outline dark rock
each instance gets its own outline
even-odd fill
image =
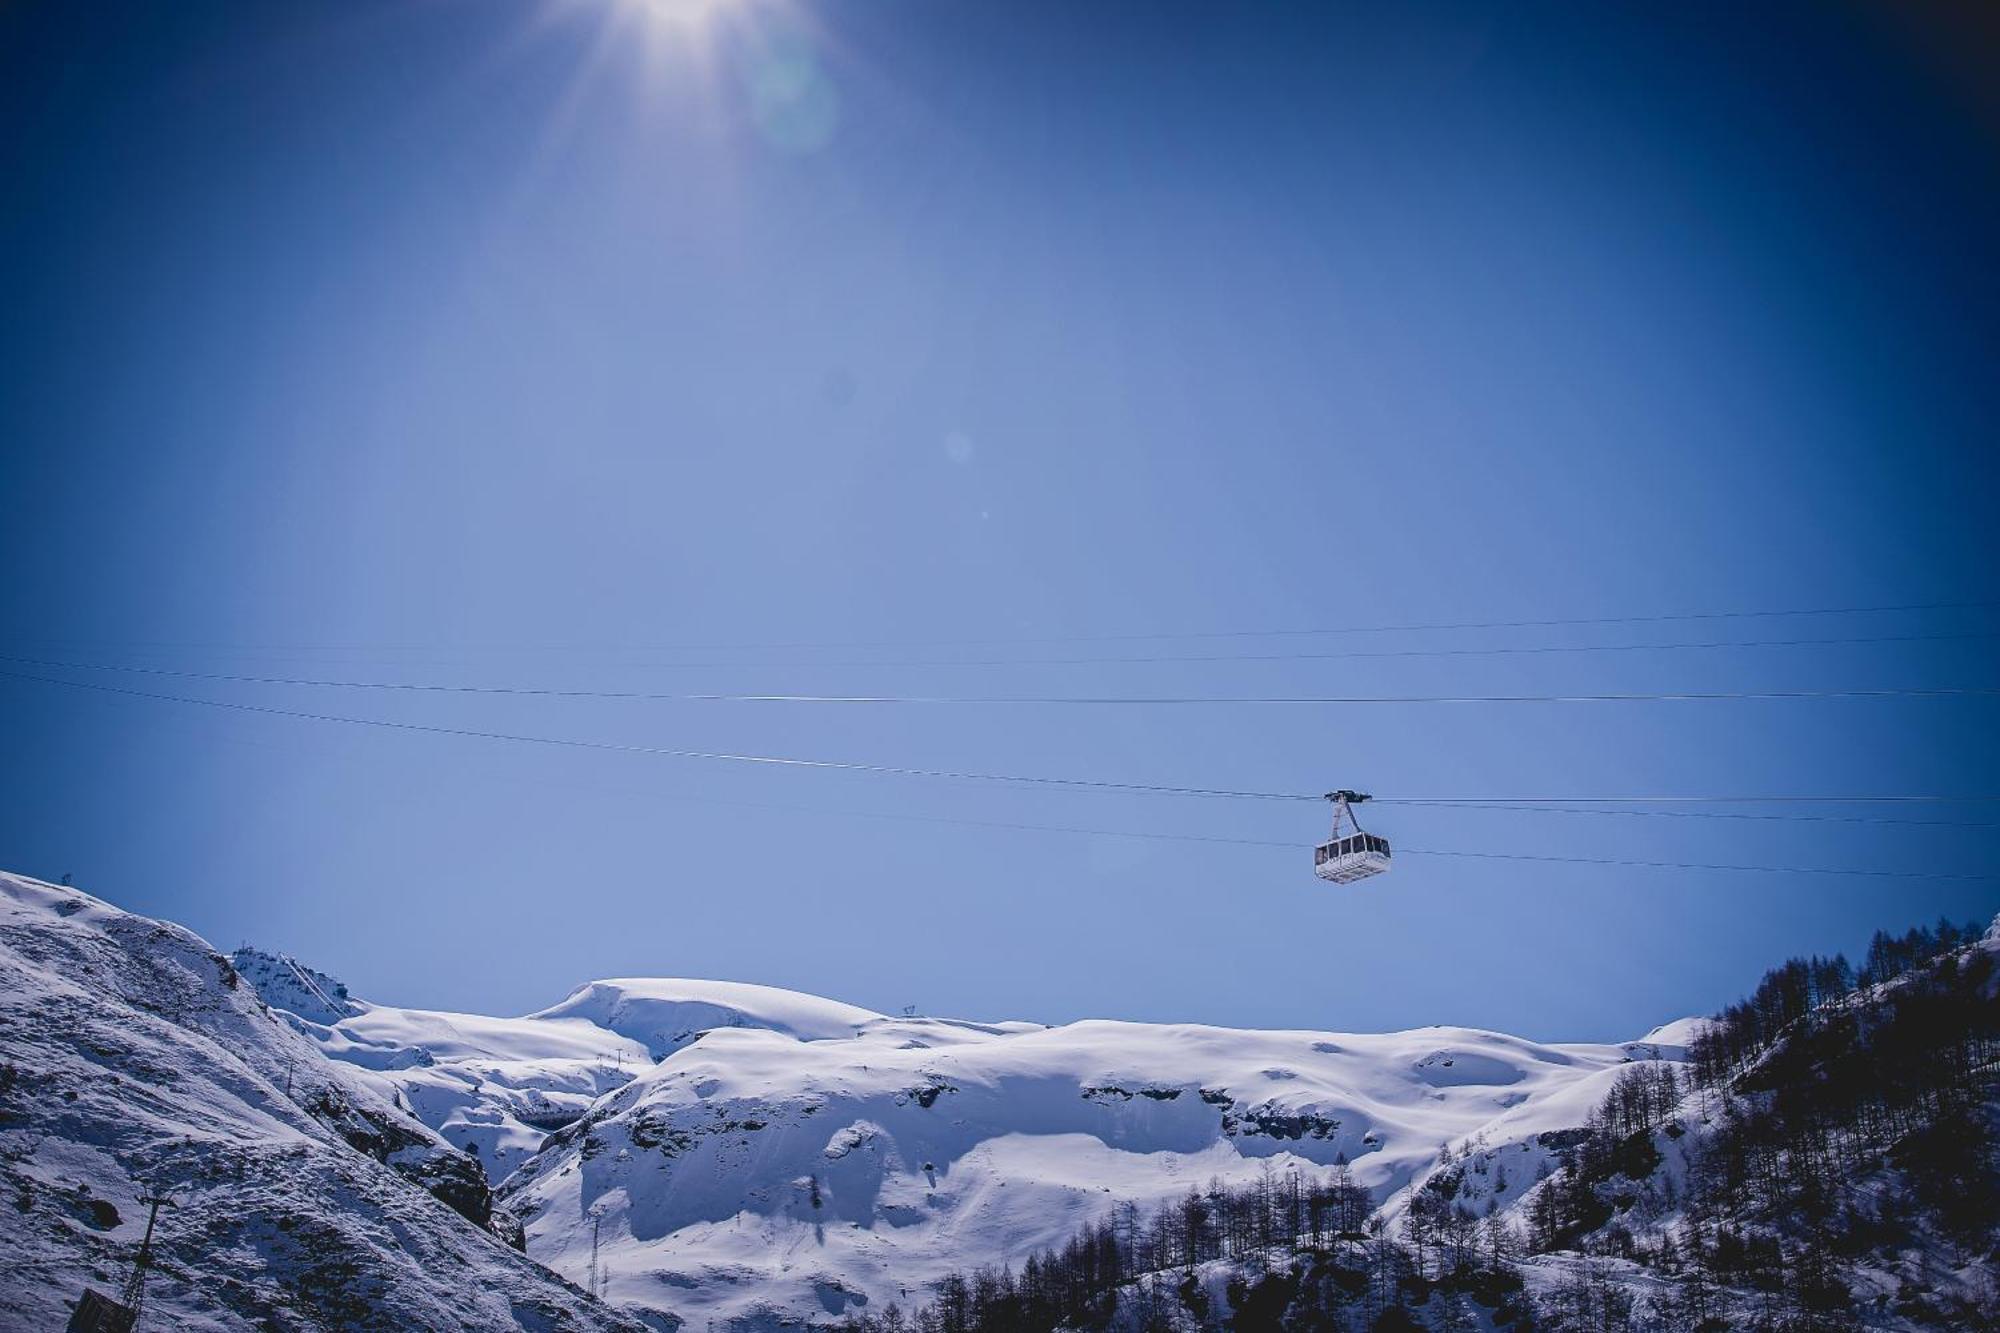
[[[947,1092],[956,1092],[958,1088],[940,1080],[935,1080],[919,1087],[909,1090],[909,1095],[915,1099],[921,1107],[928,1109],[933,1106],[940,1095]]]
[[[526,1254],[524,1225],[518,1217],[507,1209],[493,1208],[487,1224],[489,1230],[504,1243],[519,1252]]]

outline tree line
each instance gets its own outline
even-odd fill
[[[2000,983],[1991,951],[1965,948],[1980,938],[1980,929],[1943,923],[1896,936],[1878,931],[1859,972],[1841,958],[1794,958],[1767,972],[1749,997],[1722,1010],[1690,1044],[1685,1085],[1665,1066],[1629,1069],[1529,1199],[1527,1243],[1532,1252],[1577,1250],[1636,1262],[1676,1281],[1677,1298],[1705,1317],[1718,1287],[1761,1293],[1773,1306],[1768,1322],[1804,1329],[1849,1327],[1854,1297],[1849,1275],[1863,1263],[1881,1270],[1910,1248],[1957,1255],[1976,1266],[2000,1234],[2000,1165],[1989,1115],[2000,1050]],[[2000,1315],[2000,1310],[1962,1309],[1919,1276],[1902,1283],[1897,1306],[1952,1327]],[[1662,1146],[1688,1136],[1682,1177],[1660,1171]]]
[[[1343,1158],[1324,1176],[1270,1167],[1248,1184],[1229,1186],[1215,1180],[1148,1211],[1123,1203],[1105,1220],[1084,1227],[1062,1246],[1031,1255],[1020,1264],[951,1273],[934,1285],[932,1300],[907,1313],[893,1305],[878,1314],[851,1313],[839,1327],[850,1333],[1051,1333],[1055,1330],[1128,1328],[1137,1333],[1188,1333],[1216,1325],[1220,1316],[1198,1275],[1203,1265],[1224,1260],[1232,1272],[1227,1284],[1228,1327],[1239,1330],[1292,1328],[1423,1328],[1409,1311],[1432,1303],[1462,1311],[1463,1327],[1474,1328],[1473,1299],[1487,1306],[1521,1300],[1521,1279],[1512,1266],[1519,1244],[1502,1218],[1478,1219],[1462,1207],[1445,1209],[1445,1221],[1416,1245],[1392,1236]]]
[[[914,1309],[851,1314],[841,1326],[852,1333],[1030,1333],[1117,1329],[1122,1333],[1507,1327],[1520,1333],[1649,1328],[1709,1333],[1747,1325],[1786,1332],[1855,1327],[1851,1271],[1865,1261],[1879,1271],[1912,1246],[1976,1268],[2000,1234],[2000,1158],[1989,1123],[2000,1052],[2000,985],[1991,951],[1967,948],[1982,932],[1942,922],[1896,935],[1878,931],[1859,970],[1840,956],[1794,958],[1767,972],[1748,997],[1717,1014],[1690,1043],[1688,1064],[1641,1060],[1621,1070],[1583,1127],[1540,1137],[1554,1151],[1518,1211],[1474,1210],[1462,1186],[1471,1167],[1492,1165],[1477,1140],[1462,1153],[1446,1145],[1392,1228],[1342,1159],[1327,1173],[1272,1169],[1245,1185],[1208,1184],[1146,1211],[1126,1202],[1064,1243],[1011,1265],[951,1273]],[[1999,1312],[1905,1281],[1895,1311],[1947,1327],[2000,1321]],[[1524,1255],[1567,1253],[1560,1279],[1528,1292],[1519,1267]],[[1633,1263],[1659,1279],[1643,1311],[1615,1269]],[[1218,1304],[1211,1279],[1219,1262],[1227,1273]],[[1675,1144],[1678,1170],[1662,1170]]]

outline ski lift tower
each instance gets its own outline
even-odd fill
[[[132,1333],[146,1310],[146,1269],[152,1268],[152,1232],[160,1220],[160,1209],[174,1207],[174,1199],[163,1189],[148,1189],[137,1199],[151,1210],[146,1213],[146,1238],[138,1243],[138,1259],[132,1260],[132,1277],[128,1277],[115,1305],[88,1290],[70,1322],[70,1327],[78,1327],[78,1319],[95,1319],[94,1327],[105,1333]]]
[[[142,1314],[146,1276],[153,1260],[152,1243],[160,1208],[176,1206],[174,1201],[163,1189],[155,1188],[139,1195],[137,1201],[149,1206],[148,1222],[132,1272],[121,1294],[121,1303],[130,1311],[128,1328],[135,1328]]]
[[[139,1194],[138,1202],[149,1206],[148,1222],[132,1272],[115,1302],[88,1288],[72,1313],[66,1333],[133,1333],[142,1314],[146,1276],[153,1260],[152,1243],[160,1208],[174,1206],[174,1200],[159,1188]]]
[[[588,1215],[592,1223],[591,1254],[588,1275],[588,1290],[593,1297],[602,1299],[608,1275],[600,1264],[601,1227],[605,1208],[601,1203],[590,1208]]]

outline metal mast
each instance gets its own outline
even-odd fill
[[[588,1290],[593,1297],[601,1297],[600,1285],[601,1279],[599,1252],[602,1212],[594,1209],[591,1214],[593,1226],[591,1255],[588,1279]]]
[[[127,1328],[136,1328],[142,1313],[146,1274],[153,1260],[152,1243],[159,1211],[162,1206],[175,1206],[173,1199],[161,1189],[139,1194],[137,1202],[150,1205],[148,1221],[134,1267],[121,1293],[120,1302],[130,1314]]]

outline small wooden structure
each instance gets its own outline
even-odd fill
[[[131,1333],[136,1319],[136,1311],[90,1288],[86,1288],[66,1327],[66,1333]]]

